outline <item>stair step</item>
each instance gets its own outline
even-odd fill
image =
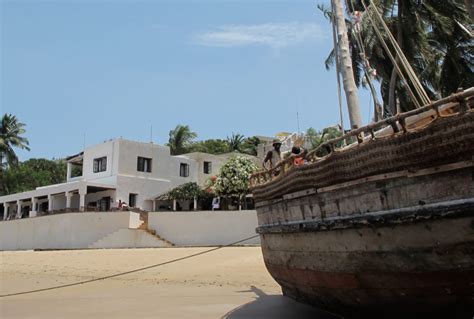
[[[90,245],[88,248],[141,248],[164,247],[170,247],[173,245],[168,242],[163,240],[158,237],[151,234],[145,230],[137,229],[121,229],[119,230],[107,235],[106,236]]]

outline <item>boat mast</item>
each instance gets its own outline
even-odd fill
[[[357,88],[355,83],[350,50],[349,49],[349,44],[342,4],[342,0],[331,0],[332,4],[334,21],[332,22],[336,24],[338,35],[338,51],[340,55],[340,69],[343,80],[343,85],[345,93],[348,110],[351,129],[355,129],[362,126]]]

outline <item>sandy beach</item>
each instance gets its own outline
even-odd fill
[[[0,298],[0,318],[224,318],[309,318],[330,319],[334,317],[310,307],[295,302],[283,296],[279,286],[271,277],[266,270],[259,247],[230,247],[160,267],[83,285],[18,296]],[[109,275],[167,261],[203,251],[210,248],[165,248],[161,249],[132,249],[1,252],[0,263],[1,268],[0,295],[55,286]]]

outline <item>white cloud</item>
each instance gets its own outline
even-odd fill
[[[254,25],[235,25],[219,26],[216,31],[211,31],[199,34],[194,37],[194,43],[205,46],[226,47],[238,47],[255,45],[268,46],[275,48],[280,48],[304,42],[317,40],[325,38],[325,34],[318,24],[310,23],[300,23],[295,22],[283,24],[273,23]]]

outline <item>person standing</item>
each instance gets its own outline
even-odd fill
[[[272,169],[276,167],[277,165],[281,160],[281,153],[280,149],[282,144],[279,140],[275,139],[273,142],[272,147],[273,145],[273,150],[272,150],[267,153],[265,158],[263,162],[263,167],[268,169]],[[267,167],[267,162],[270,162],[269,167]],[[276,175],[278,174],[277,172]]]
[[[220,208],[220,197],[214,197],[212,201],[212,211],[217,210],[221,209]]]

